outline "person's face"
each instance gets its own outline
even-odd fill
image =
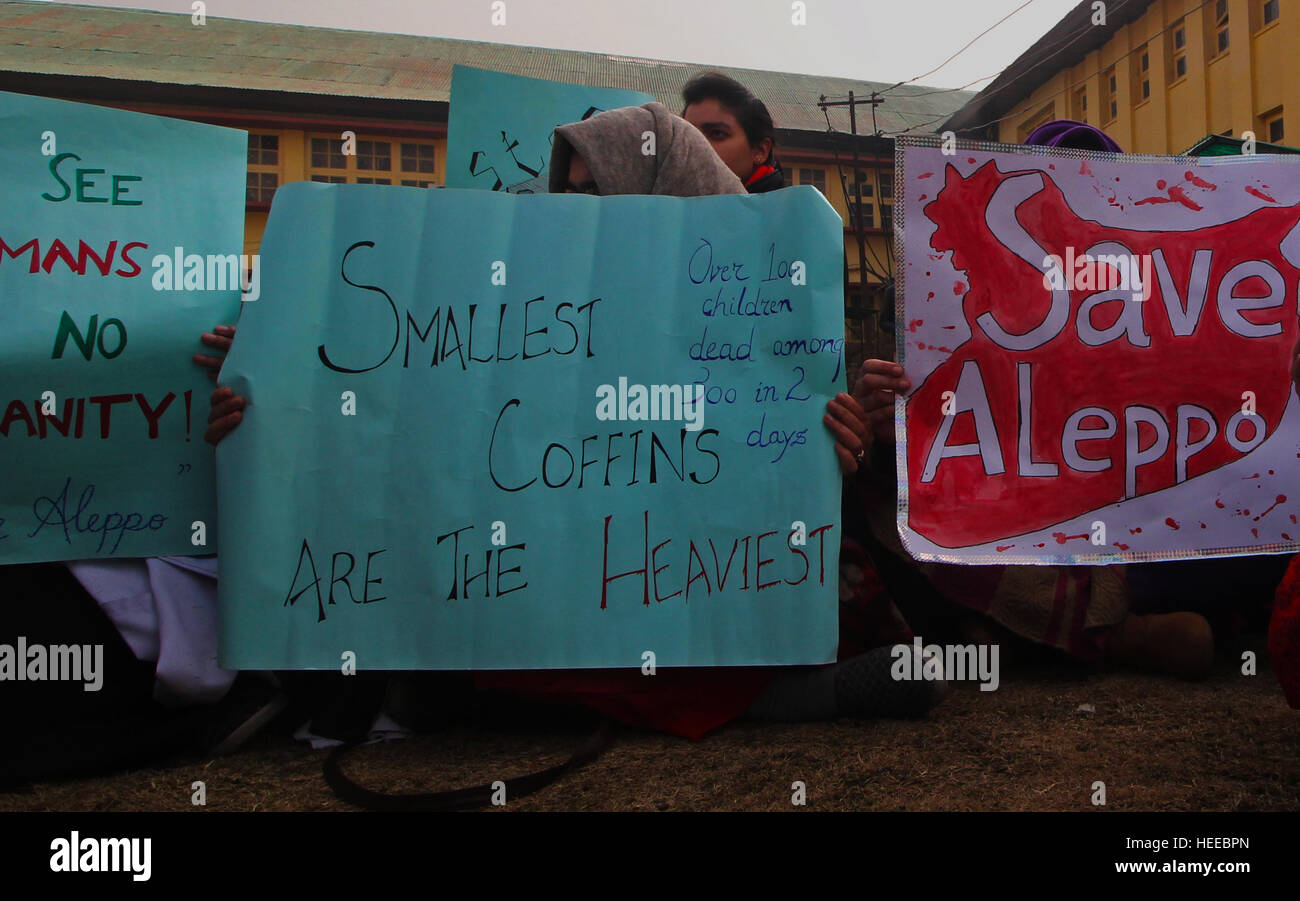
[[[576,152],[572,152],[570,159],[565,193],[581,193],[595,195],[599,195],[599,190],[587,164],[582,156]]]
[[[704,134],[728,168],[743,181],[747,180],[758,166],[764,162],[770,150],[770,140],[764,139],[757,148],[751,146],[743,129],[734,115],[716,99],[707,98],[685,107],[684,118]]]

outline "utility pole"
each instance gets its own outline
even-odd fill
[[[818,106],[825,111],[828,107],[848,106],[850,117],[850,128],[853,159],[854,200],[853,209],[853,223],[859,258],[859,299],[865,303],[867,270],[864,227],[862,220],[861,185],[856,125],[856,105],[861,104],[868,104],[872,107],[873,127],[875,118],[875,108],[884,101],[878,93],[873,91],[869,99],[860,99],[855,97],[855,92],[850,89],[847,100],[828,101],[825,95],[820,96]],[[880,133],[876,128],[874,136],[879,137]]]

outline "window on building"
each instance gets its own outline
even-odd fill
[[[1280,14],[1279,0],[1266,0],[1263,4],[1262,13],[1263,24],[1267,25],[1278,19]]]
[[[881,228],[886,231],[890,231],[893,229],[892,212],[892,205],[881,204]]]
[[[343,153],[341,140],[330,138],[324,138],[312,137],[311,142],[311,169],[330,169],[347,170],[347,158]]]
[[[845,201],[847,213],[846,225],[851,228],[856,227],[855,212],[856,204],[856,197],[859,191],[862,199],[862,224],[864,228],[875,228],[874,201],[874,186],[870,178],[870,173],[861,170],[848,174],[844,180],[845,194]]]
[[[246,203],[270,203],[278,184],[279,173],[278,136],[271,134],[250,133],[248,140],[248,169],[246,189]]]
[[[875,227],[874,212],[874,204],[865,200],[862,204],[862,227],[869,229]],[[851,197],[847,203],[848,217],[846,225],[851,228],[856,227],[855,212],[855,202]]]
[[[1087,117],[1087,97],[1086,88],[1081,87],[1074,91],[1072,95],[1072,115],[1075,120],[1080,121],[1086,121]]]
[[[1118,114],[1117,85],[1117,77],[1113,66],[1103,73],[1102,77],[1103,99],[1103,107],[1108,115],[1107,123],[1116,119]]]
[[[804,185],[812,185],[825,196],[826,193],[826,173],[824,169],[808,168],[800,168],[796,170],[797,184]]]
[[[392,143],[387,141],[367,140],[358,140],[354,159],[356,175],[355,182],[359,184],[369,184],[392,185],[391,177],[380,173],[390,173],[392,169]]]
[[[310,137],[308,179],[318,182],[391,185],[396,183],[418,187],[439,187],[431,178],[435,170],[435,145],[431,142],[408,141],[395,145],[394,141],[372,138],[361,138],[356,141],[354,154],[343,154],[343,141],[336,138]]]
[[[874,184],[871,180],[872,176],[869,172],[860,170],[855,173],[850,173],[844,182],[845,192],[845,201],[849,211],[849,224],[852,225],[852,212],[856,197],[860,194],[864,204],[864,215],[867,221],[871,220],[873,210],[872,203],[875,195]]]
[[[253,165],[278,165],[278,135],[250,133],[248,145],[248,164]]]
[[[400,183],[405,186],[426,188],[439,186],[431,177],[435,172],[435,145],[431,142],[417,142],[403,141],[400,147],[400,167],[402,178]],[[426,178],[420,176],[430,176]]]
[[[884,169],[879,171],[879,178],[880,186],[879,195],[882,200],[892,200],[894,193],[894,173],[892,169]]]
[[[391,143],[384,141],[359,140],[356,146],[356,168],[360,171],[375,171],[390,172],[392,167]]]
[[[1283,109],[1279,107],[1260,116],[1262,125],[1261,132],[1268,143],[1277,144],[1283,143],[1285,136],[1284,130]]]
[[[1028,118],[1021,122],[1018,128],[1019,142],[1023,143],[1034,130],[1056,118],[1054,102],[1048,102]]]
[[[1228,23],[1229,17],[1227,0],[1216,0],[1214,18],[1212,56],[1216,56],[1227,52],[1229,45],[1229,38]]]
[[[1150,98],[1150,55],[1148,47],[1144,46],[1137,52],[1137,64],[1134,75],[1133,93],[1138,104]]]

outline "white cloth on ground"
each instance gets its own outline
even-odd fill
[[[177,707],[218,702],[226,694],[238,673],[217,665],[217,560],[216,556],[84,560],[67,562],[69,569],[114,624],[139,661],[157,661],[154,698],[167,706]]]

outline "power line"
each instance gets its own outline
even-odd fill
[[[1180,24],[1185,16],[1208,5],[1212,0],[1204,0],[1200,4],[1188,10],[1174,22],[1150,36],[1144,44],[1125,53],[1109,63],[1086,76],[1066,86],[1060,90],[1036,102],[1053,99],[1085,83],[1093,77],[1110,68],[1120,61],[1147,47],[1152,39],[1156,38]],[[1031,107],[1026,107],[1019,110],[1013,110],[997,118],[983,122],[977,125],[968,126],[965,130],[978,130],[999,123],[1004,120],[1023,113]]]
[[[834,155],[842,192],[852,220],[855,234],[861,245],[870,251],[877,264],[883,268],[888,269],[880,260],[869,242],[865,240],[861,232],[861,213],[860,204],[855,204],[849,207],[849,192],[838,150],[832,140],[830,145]],[[861,256],[859,263],[859,280],[860,288],[864,296],[866,288],[864,269],[883,283],[889,280],[893,275],[887,276],[871,267],[865,260],[865,256]],[[837,133],[829,121],[828,106],[821,106],[827,123],[827,135]],[[856,185],[861,168],[857,168],[854,173]],[[847,251],[845,257],[845,265],[847,274]]]
[[[985,95],[985,99],[994,96],[1028,75],[1034,69],[1051,59],[1057,48],[1073,43],[1093,26],[1089,25],[1074,35],[1063,40],[1044,51],[1044,58],[1003,85]],[[1096,71],[1037,101],[1035,103],[1053,99],[1088,81],[1092,77],[1101,73],[1104,69],[1100,66]],[[1180,24],[1187,14],[1194,12],[1209,4],[1211,0],[1204,0],[1200,4],[1185,12],[1179,19],[1150,36],[1142,46],[1148,46],[1151,40],[1158,37]],[[995,124],[1024,112],[1026,108],[1017,110],[1013,110],[997,118],[975,125],[967,126],[963,130],[973,131]],[[890,133],[888,137],[895,137],[944,119],[951,118],[951,114],[912,125],[900,132]],[[1128,51],[1104,66],[1107,70],[1116,63],[1138,52],[1139,48]],[[1123,0],[1117,11],[1127,4],[1130,0]]]
[[[902,95],[901,99],[909,99],[923,97],[938,94],[952,93],[962,91],[978,83],[994,79],[1004,72],[1005,68],[991,75],[975,79],[959,87],[950,89],[936,89],[913,94]]]
[[[896,84],[885,89],[882,94],[886,93],[904,85],[912,83],[926,77],[938,71],[955,59],[968,49],[981,38],[1031,4],[1036,0],[1027,0],[1018,7],[974,37],[966,44],[936,67],[911,79]]]
[[[1055,56],[1060,50],[1072,45],[1095,26],[1088,24],[1076,32],[1063,38],[1042,51],[1043,58],[1004,84],[984,95],[985,99],[994,96],[1010,87],[1027,76],[1034,70]],[[904,134],[914,129],[951,117],[950,115],[915,124],[900,132],[892,133],[892,135]],[[940,89],[927,93],[947,93],[962,89],[985,79],[978,79],[958,89]],[[1122,10],[1132,0],[1120,0],[1115,12]],[[1001,76],[1009,66],[997,73]],[[926,94],[908,95],[909,96],[926,96]]]

